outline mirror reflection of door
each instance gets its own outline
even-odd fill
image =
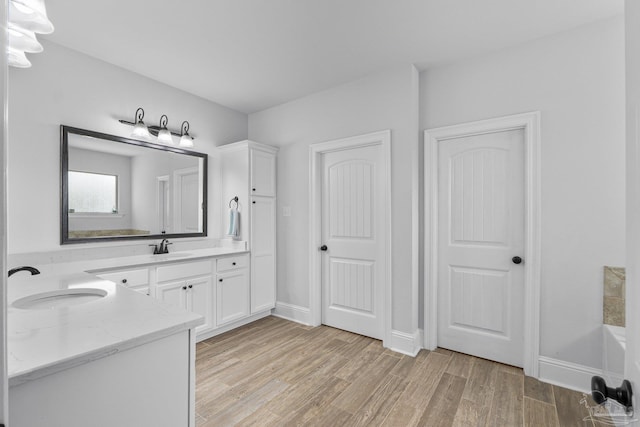
[[[200,188],[198,167],[187,168],[174,171],[175,205],[175,232],[182,233],[189,233],[198,232],[200,228],[199,224],[200,212],[199,202],[200,198],[199,194]]]
[[[170,203],[171,199],[170,194],[170,186],[169,175],[157,177],[157,188],[158,200],[157,204],[158,222],[159,229],[161,234],[166,234],[171,232]]]

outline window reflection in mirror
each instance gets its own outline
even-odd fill
[[[175,148],[70,127],[61,126],[61,152],[62,180],[61,203],[62,207],[61,240],[62,244],[102,240],[206,236],[206,179],[207,155]]]
[[[118,176],[115,175],[69,170],[68,174],[69,184],[69,214],[118,214],[118,202],[117,198],[118,190]]]

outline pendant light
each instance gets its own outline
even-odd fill
[[[144,118],[144,112],[143,108],[138,108],[136,111],[134,121],[135,125],[131,135],[134,137],[149,139],[150,135],[149,131],[147,127],[144,123],[142,119]]]
[[[181,136],[179,144],[180,147],[183,147],[190,148],[194,146],[193,142],[193,138],[189,135],[188,131],[189,129],[189,125],[188,121],[184,121],[182,124],[181,129]]]
[[[167,129],[168,119],[167,115],[162,115],[160,119],[158,135],[158,141],[162,143],[169,144],[173,145],[174,143],[173,139],[171,136],[171,132]]]
[[[26,68],[31,66],[30,62],[26,57],[25,52],[30,53],[38,53],[43,51],[42,45],[37,41],[35,33],[44,34],[49,34],[53,32],[54,28],[47,16],[44,0],[9,0],[8,20],[7,27],[8,40],[7,55],[8,65],[20,68]]]
[[[47,16],[44,0],[9,0],[9,21],[25,29],[41,34],[49,34],[53,32],[54,28]]]
[[[43,51],[43,47],[37,40],[34,32],[29,30],[24,29],[10,22],[9,22],[7,27],[8,43],[10,48],[24,52],[33,53],[38,53]]]
[[[8,65],[17,68],[27,68],[31,67],[31,63],[26,57],[24,51],[13,49],[11,47],[7,47],[7,61]]]

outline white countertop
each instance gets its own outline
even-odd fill
[[[199,249],[174,252],[168,254],[154,255],[152,254],[91,260],[87,260],[75,263],[66,263],[56,267],[56,271],[82,271],[99,272],[116,269],[122,269],[161,264],[174,263],[195,260],[205,258],[249,252],[247,250],[234,248],[222,247],[215,248]]]
[[[203,322],[202,316],[169,305],[109,281],[97,278],[92,274],[82,272],[72,273],[31,275],[27,272],[20,272],[10,278],[8,284],[7,338],[8,346],[8,367],[9,385],[14,386],[62,370],[82,364],[198,326]],[[210,248],[166,255],[145,255],[97,260],[83,262],[83,269],[92,271],[177,262],[243,252],[247,251],[225,248]],[[98,288],[108,292],[105,297],[79,305],[46,309],[18,309],[11,305],[19,298],[43,292],[69,288]],[[69,271],[73,266],[66,266],[62,271]]]

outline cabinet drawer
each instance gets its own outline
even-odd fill
[[[130,287],[137,287],[147,285],[149,284],[149,278],[148,269],[138,269],[134,270],[125,270],[113,272],[109,272],[97,274],[97,277]]]
[[[208,275],[212,273],[212,263],[210,259],[205,261],[201,261],[161,266],[157,268],[157,278],[158,282],[163,282],[173,280],[184,279],[197,276]]]
[[[217,272],[222,272],[239,268],[243,268],[247,267],[248,263],[248,255],[244,255],[229,257],[221,258],[217,259]]]

